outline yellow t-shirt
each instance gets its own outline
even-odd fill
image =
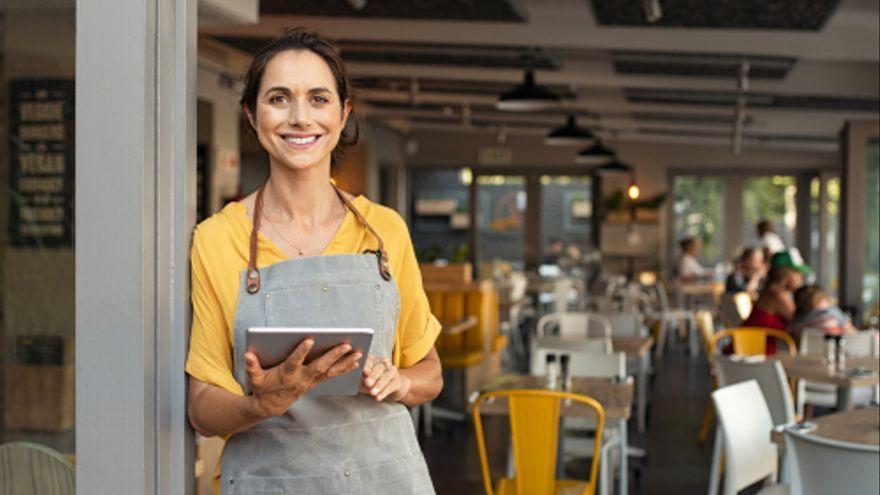
[[[233,333],[241,271],[247,268],[249,241],[252,225],[245,206],[234,201],[196,227],[191,253],[193,319],[186,372],[197,379],[240,395],[244,392],[233,376]],[[389,259],[392,276],[400,294],[400,311],[397,324],[393,360],[396,366],[403,368],[411,366],[425,357],[432,347],[440,331],[440,324],[431,313],[406,223],[395,211],[372,202],[363,196],[358,196],[351,201],[383,240]],[[357,253],[378,247],[376,240],[349,210],[337,232],[323,251],[323,255]],[[264,267],[287,259],[287,255],[269,239],[260,234],[258,245],[258,267]]]

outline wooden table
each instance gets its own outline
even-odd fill
[[[633,397],[633,382],[630,377],[623,381],[594,378],[572,377],[572,388],[571,392],[588,396],[598,401],[604,409],[606,422],[616,422],[621,446],[627,446],[627,421],[630,416]],[[491,379],[480,387],[481,392],[512,389],[545,389],[545,377],[523,374],[504,374]],[[596,418],[594,410],[588,406],[575,402],[567,405],[563,402],[560,406],[560,416],[567,417]],[[505,415],[509,413],[506,399],[482,402],[480,409],[482,415]],[[627,494],[628,457],[627,448],[618,448],[621,495]],[[563,429],[560,429],[559,451],[562,452]],[[508,463],[509,469],[512,464],[509,458]],[[564,457],[559,455],[558,461]]]
[[[800,379],[837,385],[837,409],[843,411],[852,409],[852,387],[873,386],[880,383],[880,360],[870,357],[846,359],[846,367],[847,371],[860,367],[873,371],[873,375],[863,376],[852,376],[846,372],[840,373],[826,364],[822,357],[813,355],[779,355],[771,357],[782,363],[789,379]]]
[[[469,316],[459,320],[445,320],[441,321],[441,333],[448,335],[453,335],[462,333],[477,326],[478,321],[475,316]]]
[[[809,434],[835,440],[876,446],[880,444],[880,410],[876,407],[868,407],[849,411],[839,412],[816,418],[809,421],[817,425],[817,429]],[[776,444],[784,445],[784,434],[782,429],[774,428],[771,433],[771,438]]]

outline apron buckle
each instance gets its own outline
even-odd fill
[[[256,294],[260,289],[260,278],[259,271],[255,269],[251,270],[248,270],[246,278],[246,289],[249,294]]]
[[[363,252],[366,254],[371,254],[377,257],[379,272],[381,277],[386,281],[391,281],[391,275],[389,262],[384,250],[370,250],[368,249]]]

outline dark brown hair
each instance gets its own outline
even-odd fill
[[[815,285],[807,285],[800,288],[795,291],[794,296],[796,307],[796,316],[802,316],[815,309],[822,300],[830,300],[830,296],[819,286],[814,284]]]
[[[757,224],[756,228],[760,235],[764,235],[765,233],[773,231],[773,227],[770,221],[766,219],[761,219]]]
[[[776,285],[784,283],[791,274],[798,273],[794,269],[784,266],[778,265],[772,267],[768,272],[765,283],[765,287],[772,285]]]
[[[244,77],[244,88],[240,100],[242,111],[247,110],[254,119],[256,118],[256,103],[261,82],[267,66],[274,56],[287,50],[310,51],[322,58],[328,66],[335,80],[337,93],[343,109],[347,100],[351,106],[349,120],[352,124],[352,131],[346,135],[345,128],[340,135],[339,142],[332,152],[331,163],[335,166],[347,148],[357,143],[359,136],[359,126],[355,114],[353,88],[345,66],[334,44],[327,39],[312,31],[299,27],[286,29],[280,36],[264,47],[255,55]],[[251,132],[255,131],[251,126]]]

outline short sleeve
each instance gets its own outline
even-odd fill
[[[424,291],[421,275],[410,238],[404,222],[400,218],[400,225],[405,234],[401,254],[400,267],[396,276],[401,303],[396,340],[398,347],[395,357],[399,356],[397,366],[401,368],[407,368],[419,362],[430,352],[441,330],[441,325],[431,312],[427,297]]]
[[[219,298],[211,281],[211,262],[205,248],[207,244],[199,234],[198,228],[194,234],[191,255],[191,300],[193,309],[189,351],[185,368],[187,373],[197,379],[239,395],[243,394],[241,387],[235,380],[233,374],[232,351],[229,339],[230,334],[222,309]]]

